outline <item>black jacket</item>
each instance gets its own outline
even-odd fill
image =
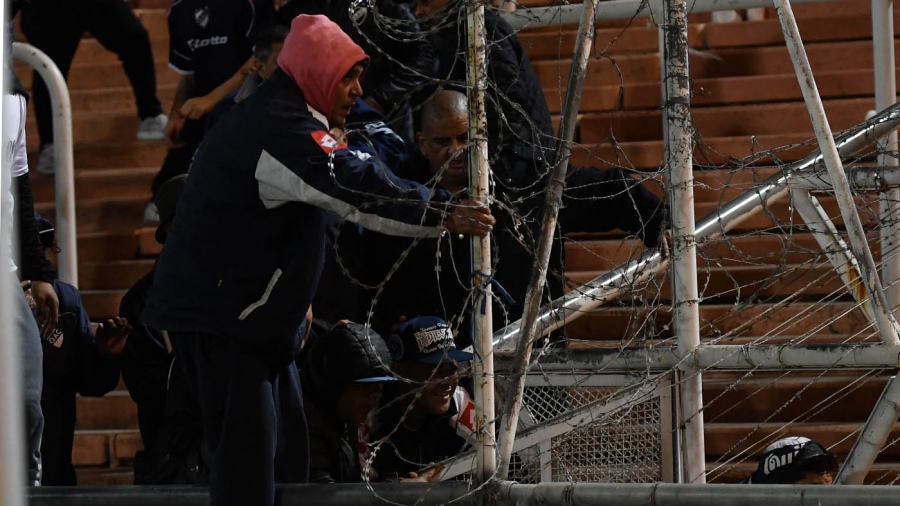
[[[310,483],[352,483],[361,481],[360,443],[359,434],[360,427],[341,418],[337,410],[337,404],[344,391],[356,378],[390,377],[391,355],[382,338],[368,331],[360,324],[350,323],[338,325],[308,344],[301,356],[299,366],[310,441]],[[322,328],[320,323],[313,328]]]

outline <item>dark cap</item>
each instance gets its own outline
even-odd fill
[[[165,242],[166,238],[165,226],[169,224],[175,217],[177,203],[183,191],[188,175],[183,174],[174,177],[163,183],[157,191],[154,202],[156,204],[159,216],[159,224],[157,228],[155,236],[157,241],[161,244]]]
[[[34,213],[34,218],[38,226],[39,238],[43,248],[46,249],[53,249],[55,246],[55,229],[52,223],[37,212]]]
[[[828,451],[819,443],[808,438],[796,436],[781,439],[767,446],[759,462],[758,468],[750,478],[750,483],[757,484],[791,484],[802,478],[805,472],[811,472],[822,474],[829,471],[836,472],[838,468],[836,456]]]
[[[442,318],[431,316],[418,316],[401,324],[389,339],[388,343],[393,359],[400,362],[409,361],[415,361],[428,364],[436,364],[467,361],[472,360],[473,354],[458,350],[455,345],[453,336],[449,325]]]
[[[391,365],[391,357],[383,338],[370,328],[358,323],[349,322],[337,324],[313,343],[307,357],[307,364],[316,375],[318,380],[336,386],[353,382],[366,383],[389,381],[396,380],[390,371]]]

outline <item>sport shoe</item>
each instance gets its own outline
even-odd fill
[[[168,116],[164,114],[159,114],[159,115],[141,120],[139,124],[136,136],[138,140],[164,140],[166,128],[168,121]]]
[[[55,173],[56,166],[55,161],[55,153],[53,144],[47,144],[44,145],[40,152],[36,170],[39,174],[53,176]]]
[[[150,201],[145,208],[143,216],[143,222],[145,226],[158,226],[160,222],[160,218],[157,205],[152,201]]]

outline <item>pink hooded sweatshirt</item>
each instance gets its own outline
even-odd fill
[[[327,117],[331,113],[337,92],[337,86],[350,69],[358,63],[370,60],[365,52],[336,24],[323,15],[310,15],[302,14],[293,19],[289,33],[277,60],[279,67],[294,80],[302,92],[308,104],[317,111]]]

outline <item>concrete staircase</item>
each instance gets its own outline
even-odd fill
[[[89,313],[94,320],[117,314],[119,300],[129,286],[150,269],[157,248],[150,229],[141,228],[142,210],[150,196],[150,184],[167,151],[164,143],[134,141],[137,120],[131,92],[117,59],[91,38],[83,39],[70,76],[74,123],[80,287]],[[766,20],[728,24],[711,24],[708,14],[691,14],[690,36],[695,122],[704,142],[696,153],[698,163],[711,165],[812,138],[813,134],[776,20],[770,11]],[[745,476],[754,467],[758,444],[792,420],[791,430],[814,437],[845,456],[855,438],[850,436],[866,418],[886,378],[845,373],[776,375],[759,373],[737,382],[734,372],[705,375],[707,450],[711,480],[728,481]],[[657,29],[641,19],[600,23],[595,46],[600,57],[592,59],[580,114],[574,162],[604,167],[613,162],[636,169],[655,179],[663,156]],[[795,234],[785,256],[785,237],[772,233],[703,245],[700,265],[705,293],[719,295],[700,307],[705,338],[715,338],[734,328],[742,330],[729,344],[746,343],[803,313],[838,285],[821,264],[819,251],[809,234]],[[857,124],[873,106],[871,24],[868,2],[857,1],[794,6],[833,131]],[[102,399],[79,399],[75,455],[80,484],[130,484],[133,455],[140,446],[135,407],[122,386]],[[599,309],[569,326],[569,336],[597,346],[624,346],[632,341],[661,342],[672,337],[670,312],[635,302],[641,299],[669,301],[669,281],[664,279],[625,300]],[[533,59],[553,113],[559,115],[576,27],[526,30],[519,35]],[[624,241],[620,233],[572,236],[566,245],[567,273],[573,283],[587,281],[640,250],[636,241]],[[698,218],[772,173],[771,168],[753,166],[739,173],[713,168],[698,173],[695,194]],[[159,97],[167,110],[178,78],[167,66],[166,0],[130,0],[151,35],[156,63]],[[866,322],[847,300],[840,299],[821,308],[824,313],[849,315],[826,328],[811,331],[807,322],[776,338],[785,343],[802,334],[816,342],[872,340],[871,332],[859,335]],[[787,203],[778,203],[765,213],[743,223],[735,233],[771,230],[799,220]],[[891,482],[898,476],[900,453],[894,446],[883,454],[869,481]],[[53,213],[53,179],[33,173],[37,208],[44,213]],[[742,294],[757,293],[760,302],[751,309],[735,315],[736,285]],[[796,160],[815,147],[809,144],[777,152],[780,161]],[[37,162],[37,136],[32,124],[29,128],[31,162]],[[779,302],[802,287],[806,298],[787,306]],[[836,390],[852,392],[829,405],[828,397]],[[19,76],[30,86],[31,71],[17,66]],[[833,199],[822,199],[828,214],[837,214]],[[872,225],[874,214],[863,211],[863,222]],[[650,180],[648,186],[661,194],[661,186]],[[749,447],[739,460],[729,459]],[[527,0],[536,5],[547,0]]]

